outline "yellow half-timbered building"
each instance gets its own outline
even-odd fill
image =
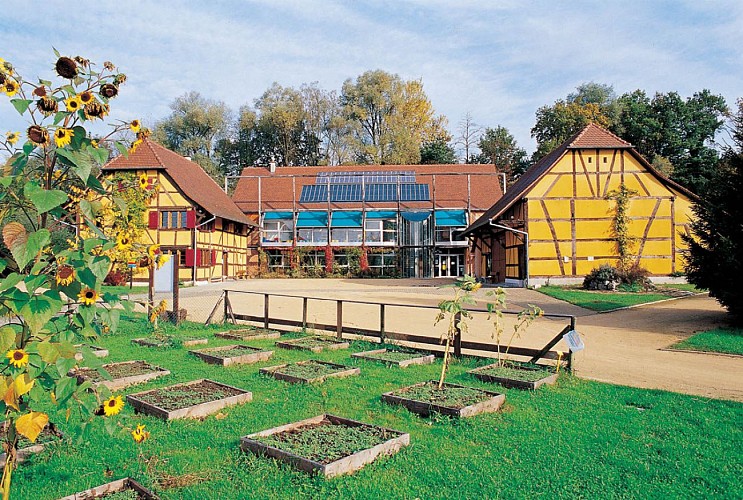
[[[159,244],[162,252],[173,256],[178,263],[180,281],[208,281],[246,275],[248,263],[248,235],[255,225],[199,165],[146,138],[132,154],[115,158],[101,169],[104,175],[110,175],[120,172],[134,172],[138,177],[144,174],[158,187],[150,202],[146,217],[147,228],[141,243],[150,244]],[[134,276],[135,280],[147,279],[146,275]]]
[[[634,260],[654,276],[668,275],[684,270],[683,251],[685,247],[681,235],[689,231],[693,194],[657,171],[627,142],[595,124],[590,124],[546,156],[522,175],[503,197],[464,232],[472,239],[475,251],[474,273],[493,282],[536,283],[551,279],[575,279],[585,275],[604,262],[616,266],[618,258],[616,241],[613,231],[616,203],[611,196],[623,183],[630,192],[628,235],[634,239],[631,250]]]

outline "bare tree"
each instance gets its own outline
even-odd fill
[[[475,148],[483,129],[477,124],[473,120],[471,113],[468,111],[459,123],[458,128],[458,134],[455,138],[455,144],[463,154],[464,163],[469,163],[471,155],[471,151]]]

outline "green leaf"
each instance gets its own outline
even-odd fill
[[[42,188],[35,182],[27,182],[24,187],[24,195],[31,200],[39,213],[44,213],[61,205],[67,201],[67,195],[64,191],[58,190],[47,190]]]
[[[32,100],[26,99],[11,99],[10,102],[21,116],[27,111],[29,106],[32,102]]]
[[[0,282],[0,292],[10,289],[14,287],[23,280],[23,275],[21,275],[16,273],[12,273],[7,277]]]
[[[100,358],[97,357],[89,346],[85,345],[79,350],[82,354],[83,358],[82,365],[89,368],[98,370],[104,376],[109,380],[111,380],[111,376],[106,372],[101,370],[103,363]]]
[[[84,127],[79,126],[75,126],[73,129],[73,135],[71,143],[71,148],[74,150],[78,150],[82,149],[82,144],[86,141],[87,137],[87,132]],[[79,112],[82,113],[82,110]],[[86,157],[85,153],[83,153]]]
[[[101,245],[105,243],[105,240],[98,238],[89,238],[83,241],[83,248],[85,253],[89,254],[96,247]]]
[[[55,314],[59,311],[59,307],[54,306],[62,305],[44,295],[31,296],[29,301],[19,310],[30,330],[33,335],[41,330]]]
[[[3,260],[5,259],[0,259],[0,275],[7,267],[7,261]]]
[[[103,256],[98,256],[93,259],[88,265],[89,268],[99,281],[104,281],[110,269],[110,258]]]
[[[77,379],[72,377],[66,376],[66,371],[57,383],[55,387],[55,394],[57,401],[61,404],[71,397],[75,390],[77,386]]]
[[[4,353],[9,350],[16,345],[16,332],[12,327],[8,326],[0,327],[0,353]]]
[[[0,186],[7,188],[11,184],[14,179],[14,176],[5,176],[0,178]]]
[[[37,349],[43,361],[48,362],[46,363],[54,364],[60,356],[59,350],[56,344],[47,341],[36,344]]]
[[[24,280],[25,285],[28,292],[33,293],[49,278],[45,275],[28,275]]]
[[[96,161],[100,165],[105,164],[108,160],[109,156],[109,152],[106,148],[102,147],[95,148],[90,146],[89,151],[91,155]]]
[[[128,157],[128,148],[120,142],[116,141],[114,144],[122,156],[127,157]]]
[[[58,111],[55,115],[53,123],[54,125],[58,125],[69,113],[62,111]]]
[[[60,358],[56,361],[56,367],[59,374],[62,378],[66,378],[66,374],[76,366],[77,362],[74,358],[70,359],[66,358]]]
[[[18,239],[16,244],[10,249],[12,254],[20,270],[24,269],[29,262],[34,258],[50,243],[51,239],[50,232],[46,229],[41,229],[28,235],[24,244],[22,238]]]
[[[94,215],[92,206],[90,202],[86,200],[81,200],[79,204],[80,209],[84,217],[89,220],[94,220]]]
[[[95,289],[97,282],[95,274],[89,269],[85,268],[86,269],[79,269],[77,274],[81,282],[87,286],[87,287]]]

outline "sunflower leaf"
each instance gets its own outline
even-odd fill
[[[121,154],[123,156],[126,158],[129,154],[128,149],[125,145],[118,141],[114,142],[115,146]]]
[[[54,125],[58,125],[68,114],[69,113],[62,111],[58,111],[55,115],[53,123]]]
[[[44,295],[37,295],[31,297],[29,301],[19,310],[30,330],[33,335],[41,330],[54,315],[58,312],[60,303]]]
[[[35,442],[38,436],[49,421],[49,417],[45,413],[32,411],[30,413],[23,415],[16,420],[15,425],[16,429],[19,433],[27,438],[32,442]]]
[[[27,182],[24,187],[24,195],[34,204],[39,214],[47,212],[61,205],[67,201],[67,195],[64,191],[58,190],[47,190],[42,188],[35,182]]]
[[[98,256],[93,259],[88,265],[89,268],[93,273],[99,281],[103,281],[108,274],[110,267],[110,259],[105,256]]]
[[[38,351],[43,361],[52,364],[56,363],[57,359],[61,356],[58,348],[56,344],[46,341],[44,342],[38,342],[37,347]]]
[[[32,100],[26,99],[11,99],[10,102],[21,116],[27,111],[29,106],[32,102]]]
[[[0,352],[4,352],[8,351],[11,347],[15,346],[16,338],[16,332],[11,326],[5,326],[0,329]]]

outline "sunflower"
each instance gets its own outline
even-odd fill
[[[132,245],[131,237],[126,233],[122,232],[117,236],[116,247],[118,250],[122,251],[130,249]]]
[[[141,125],[139,120],[134,120],[130,122],[129,126],[131,131],[136,134],[140,131]]]
[[[119,395],[115,396],[112,396],[106,400],[103,404],[103,409],[105,416],[113,416],[118,414],[122,409],[124,405],[123,398]]]
[[[159,269],[169,261],[170,257],[171,256],[164,254],[160,254],[156,259],[156,268]]]
[[[49,116],[58,112],[58,102],[51,97],[47,96],[42,96],[37,102],[37,109],[46,116]]]
[[[133,438],[135,442],[140,443],[146,440],[150,437],[150,432],[144,430],[146,425],[142,424],[138,424],[135,430],[131,433]]]
[[[64,56],[59,58],[55,65],[55,69],[59,76],[64,77],[62,78],[72,79],[76,77],[78,72],[77,67],[77,63],[72,59]]]
[[[31,125],[27,130],[27,134],[32,143],[38,146],[44,146],[48,145],[50,138],[47,130],[39,125]]]
[[[8,97],[12,97],[20,90],[20,85],[16,81],[11,79],[7,79],[4,85],[3,89],[5,93],[6,93]]]
[[[140,139],[136,139],[131,145],[129,149],[129,153],[132,154],[134,153],[142,142],[142,140]]]
[[[75,272],[74,268],[68,265],[62,264],[64,265],[59,266],[55,277],[57,285],[66,286],[70,284],[74,281],[75,277]]]
[[[58,148],[66,147],[70,143],[74,133],[72,129],[64,128],[60,128],[55,132],[54,137],[55,143]]]
[[[6,135],[6,141],[12,146],[19,140],[20,136],[20,132],[7,132]]]
[[[94,102],[95,98],[92,92],[88,91],[84,91],[77,95],[78,96],[81,104],[84,106]]]
[[[82,289],[78,296],[79,301],[80,300],[81,304],[90,306],[95,304],[99,297],[99,295],[97,291],[88,287]]]
[[[99,140],[95,139],[91,139],[91,146],[94,148],[98,148],[99,146]]]
[[[5,354],[9,361],[9,363],[17,368],[21,368],[28,364],[29,360],[28,354],[25,350],[21,349],[12,349]]]
[[[153,244],[148,247],[148,254],[150,258],[154,258],[156,255],[160,253],[160,246],[157,244]]]
[[[67,112],[75,112],[81,108],[81,104],[80,97],[77,95],[71,96],[64,100]]]
[[[88,104],[83,108],[85,116],[88,120],[105,117],[109,113],[110,107],[106,104],[102,104],[97,102],[93,102]]]
[[[109,99],[115,97],[118,93],[118,88],[112,84],[108,83],[101,86],[99,90],[99,94],[104,97]]]
[[[149,184],[149,179],[146,173],[142,173],[139,177],[139,186],[142,190],[146,190],[149,188],[150,182]]]

